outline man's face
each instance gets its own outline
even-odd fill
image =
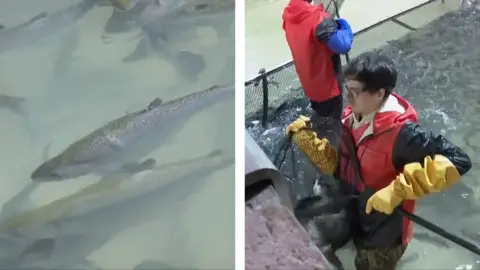
[[[374,93],[368,92],[363,83],[354,79],[349,79],[347,78],[344,83],[344,87],[347,92],[347,96],[349,105],[351,105],[353,112],[359,114],[366,114],[370,113],[379,107],[382,102],[384,94],[383,90]]]

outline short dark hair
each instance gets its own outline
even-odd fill
[[[377,51],[372,51],[368,52],[365,52],[359,55],[349,62],[349,63],[343,72],[343,79],[351,78],[363,83],[367,92],[377,92],[382,88],[386,90],[385,96],[387,97],[392,92],[396,85],[397,77],[397,70],[393,60],[389,57]]]

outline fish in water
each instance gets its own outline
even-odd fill
[[[128,63],[138,61],[159,54],[167,61],[185,78],[191,81],[196,81],[198,74],[205,70],[206,64],[204,58],[197,54],[192,53],[188,51],[180,51],[171,44],[170,39],[173,35],[180,33],[186,33],[185,29],[191,29],[203,24],[209,23],[224,32],[223,26],[228,25],[223,23],[215,24],[219,20],[215,16],[219,14],[226,14],[230,19],[232,25],[234,21],[234,1],[217,1],[213,0],[201,1],[184,0],[180,1],[164,1],[140,0],[132,9],[122,12],[115,10],[113,14],[106,23],[105,30],[106,34],[119,33],[129,31],[135,27],[140,27],[142,31],[141,38],[133,53],[125,57],[122,61]]]
[[[33,138],[35,137],[32,129],[29,125],[28,122],[29,116],[25,106],[26,100],[26,98],[22,97],[11,96],[3,94],[0,94],[0,108],[5,108],[20,116],[23,119],[25,128],[29,134],[29,136]]]
[[[161,261],[151,260],[145,260],[135,266],[133,270],[153,270],[151,269],[160,270],[170,270],[179,269]]]
[[[107,21],[104,27],[104,32],[107,34],[116,34],[128,32],[132,30],[142,26],[139,22],[146,13],[153,9],[157,9],[161,6],[153,0],[139,0],[131,9],[123,11],[116,9],[113,10],[112,14]],[[104,1],[111,6],[111,1]]]
[[[69,71],[71,64],[74,60],[73,55],[74,52],[77,47],[79,39],[76,29],[73,29],[67,33],[61,42],[61,45],[57,53],[56,59],[53,61],[54,67],[54,73],[56,78],[62,78]]]
[[[14,49],[32,45],[46,38],[75,23],[92,9],[93,9],[99,0],[81,0],[81,1],[64,9],[51,13],[44,12],[34,17],[28,21],[16,26],[4,28],[0,30],[0,53]]]
[[[194,7],[185,10],[179,15],[179,19],[169,28],[173,29],[177,29],[177,31],[181,31],[184,29],[192,28],[193,25],[211,27],[216,31],[219,38],[234,38],[234,32],[231,30],[235,21],[235,1],[229,0],[221,0],[206,4],[198,4]]]
[[[152,24],[142,27],[142,31],[145,36],[146,37],[141,39],[133,53],[125,57],[122,61],[126,63],[134,62],[140,60],[145,59],[150,56],[154,56],[151,52],[161,52],[165,60],[168,61],[179,74],[186,79],[193,82],[197,80],[198,75],[206,68],[206,63],[204,59],[201,55],[195,54],[188,51],[178,51],[169,45],[167,41],[160,33],[156,32],[156,27]]]
[[[24,105],[26,101],[26,98],[22,97],[18,97],[6,95],[4,94],[0,94],[0,108],[6,108],[15,113],[21,116],[23,116],[26,114],[25,110]]]
[[[149,159],[143,162],[139,162],[160,145],[165,138],[171,133],[172,128],[182,123],[196,112],[234,96],[234,85],[221,87],[216,86],[164,103],[161,99],[157,98],[146,108],[126,115],[112,121],[72,144],[59,154],[40,165],[31,175],[31,180],[39,182],[58,181],[83,176],[91,173],[107,177],[121,172],[134,173],[148,169],[155,165],[155,160]]]
[[[183,0],[179,1],[165,0],[137,0],[131,9],[125,11],[115,9],[105,25],[104,30],[106,34],[111,34],[124,33],[140,27],[147,23],[155,21],[163,16],[168,16],[169,21],[165,21],[168,26],[176,29],[176,25],[186,23],[192,26],[196,25],[199,18],[203,25],[204,19],[217,16],[219,14],[225,14],[234,15],[234,9],[235,1],[231,0]],[[168,28],[164,30],[170,31]]]
[[[232,25],[234,21],[235,1],[231,0],[207,0],[195,1],[183,0],[184,4],[170,13],[176,12],[176,17],[170,16],[169,21],[163,22],[168,25],[168,28],[163,28],[165,34],[169,36],[168,33],[177,32],[181,29],[187,27],[193,28],[197,25],[210,25],[218,31],[223,27]],[[142,26],[147,23],[154,22],[162,16],[167,16],[168,9],[168,5],[172,5],[166,1],[150,0],[139,0],[133,8],[127,11],[122,11],[114,10],[110,18],[108,19],[104,28],[106,34],[125,33]],[[230,23],[218,23],[218,18],[226,15],[231,18]]]
[[[138,182],[122,185],[131,178],[126,175],[116,176],[114,181],[99,181],[73,193],[42,206],[36,207],[9,217],[0,222],[0,268],[17,269],[98,269],[84,266],[89,265],[85,259],[95,250],[109,242],[120,233],[126,229],[137,226],[139,221],[148,222],[160,214],[170,210],[190,195],[196,192],[211,180],[211,174],[234,165],[234,157],[217,149],[209,153],[157,165],[153,171],[137,178]],[[39,255],[31,246],[43,247],[40,243],[32,244],[40,240],[48,247],[54,247],[55,249],[50,259],[45,258],[38,260],[26,262],[17,256],[30,247],[29,257],[33,259]],[[48,246],[48,242],[40,239],[54,238],[54,244]],[[79,263],[84,267],[70,267],[74,262]],[[110,220],[115,220],[115,226],[108,226]],[[89,223],[87,227],[80,225]],[[42,263],[40,268],[36,263]],[[138,209],[145,209],[140,213]],[[52,226],[56,229],[51,230]]]
[[[32,260],[39,259],[51,256],[55,247],[55,239],[51,238],[44,238],[46,239],[41,239],[37,240],[26,248],[21,254],[20,257],[24,260]]]

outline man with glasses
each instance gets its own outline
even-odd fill
[[[343,99],[337,78],[341,70],[341,65],[340,54],[345,54],[349,52],[353,41],[353,35],[351,27],[346,20],[342,19],[334,20],[325,10],[323,4],[316,5],[312,4],[312,0],[290,0],[288,6],[284,9],[283,16],[283,28],[285,32],[287,42],[291,51],[292,57],[295,64],[296,72],[304,90],[305,95],[310,99],[312,108],[318,116],[331,117],[336,119],[340,119],[343,106]]]
[[[357,250],[355,261],[356,268],[360,270],[380,269],[384,270],[395,269],[413,235],[412,222],[398,214],[392,214],[396,208],[400,207],[409,212],[414,212],[416,200],[431,193],[439,192],[455,184],[461,176],[470,170],[471,162],[466,153],[441,135],[436,135],[419,126],[416,112],[409,102],[394,92],[397,79],[397,70],[391,59],[376,52],[366,52],[351,61],[343,72],[345,89],[347,89],[349,106],[344,110],[342,119],[345,132],[338,155],[326,138],[320,139],[312,130],[304,129],[310,125],[308,118],[302,116],[291,124],[287,129],[287,133],[293,136],[293,140],[304,153],[326,174],[333,174],[353,185],[359,197],[355,202],[357,230],[353,237]],[[352,144],[348,148],[348,139]],[[355,179],[355,173],[360,176]]]

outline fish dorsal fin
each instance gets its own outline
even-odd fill
[[[163,103],[162,99],[161,99],[157,97],[158,98],[156,98],[147,106],[147,110],[151,110],[159,106]]]

